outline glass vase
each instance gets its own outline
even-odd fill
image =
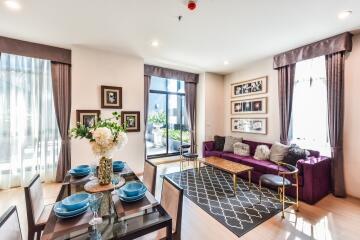
[[[102,156],[99,161],[98,178],[99,184],[102,185],[107,185],[111,183],[112,165],[112,158]]]

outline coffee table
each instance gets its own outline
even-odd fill
[[[232,175],[233,181],[233,191],[236,196],[237,180],[237,176],[242,173],[244,172],[248,172],[248,177],[249,183],[248,190],[250,190],[251,186],[251,172],[253,171],[253,167],[234,162],[228,160],[213,156],[214,157],[210,157],[199,159],[198,160],[201,168],[201,164],[207,165],[212,167],[226,172]]]

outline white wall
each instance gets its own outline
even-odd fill
[[[142,59],[134,57],[117,55],[113,53],[90,49],[75,46],[72,50],[72,98],[71,127],[74,127],[76,122],[76,110],[82,109],[89,110],[101,110],[102,117],[109,117],[113,111],[119,111],[115,109],[101,109],[100,85],[118,86],[122,87],[123,99],[123,110],[141,111],[141,132],[128,133],[129,142],[125,147],[114,155],[114,159],[126,161],[135,172],[142,172],[144,161],[144,127],[143,120],[144,98],[144,82],[143,78],[144,72],[144,63]],[[88,143],[84,140],[75,140],[72,140],[72,149],[71,154],[73,166],[84,163],[88,163],[94,160],[94,156]]]
[[[212,140],[214,135],[225,135],[224,126],[224,78],[223,76],[211,73],[202,73],[199,77],[199,82],[197,88],[197,135],[198,153],[202,153],[202,142]]]
[[[360,145],[359,141],[360,129],[360,113],[359,98],[358,100],[360,89],[360,34],[353,37],[353,49],[346,60],[345,71],[345,103],[344,136],[344,166],[346,190],[348,194],[360,198],[360,180],[359,176],[360,168],[360,158],[359,149]]]
[[[225,83],[224,92],[225,102],[224,100],[225,117],[224,121],[225,125],[225,134],[227,135],[240,136],[248,140],[253,140],[270,143],[275,141],[279,141],[280,136],[279,123],[278,89],[277,71],[273,70],[273,61],[271,57],[254,63],[243,69],[225,76]],[[268,105],[267,104],[268,114],[253,114],[231,115],[231,108],[230,103],[232,99],[231,96],[231,84],[234,83],[257,78],[264,76],[268,76],[268,93],[259,95],[242,97],[233,99],[246,99],[263,97],[267,97]],[[231,127],[230,118],[232,117],[251,118],[262,117],[260,118],[267,117],[267,135],[237,133],[231,132]]]

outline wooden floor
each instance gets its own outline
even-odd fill
[[[241,237],[242,240],[273,240],[319,239],[330,240],[345,240],[360,239],[360,200],[352,198],[340,199],[329,195],[315,205],[310,205],[303,203],[300,204],[300,212],[296,214],[290,209],[291,213],[286,213],[286,219],[282,221],[280,213],[260,225]],[[199,240],[203,239],[210,240],[230,240],[239,238],[209,215],[186,197],[183,205],[182,240]],[[20,218],[24,239],[27,239],[27,219],[26,215],[24,193],[21,188],[0,191],[0,215],[11,205],[18,205]],[[179,171],[179,163],[170,163],[168,164],[162,164],[158,166],[157,192],[156,195],[158,200],[161,192],[161,180],[160,175]],[[61,184],[43,184],[46,204],[54,201],[60,188]]]

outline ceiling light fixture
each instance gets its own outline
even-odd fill
[[[338,18],[341,19],[345,19],[349,17],[352,13],[352,11],[350,10],[345,10],[343,11],[338,14]]]
[[[151,43],[152,46],[154,47],[158,47],[159,46],[159,42],[157,40],[153,40]]]
[[[225,60],[224,63],[224,65],[228,65],[229,63],[229,61]]]
[[[19,2],[14,0],[6,0],[5,2],[4,0],[4,5],[5,3],[6,7],[12,10],[20,10],[21,8],[21,6]]]

